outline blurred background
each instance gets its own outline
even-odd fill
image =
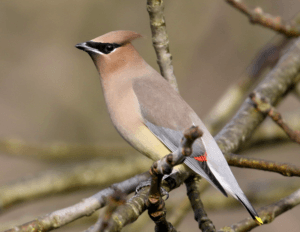
[[[131,30],[141,33],[146,38],[135,41],[134,45],[147,62],[158,70],[155,53],[152,45],[148,14],[146,10],[146,1],[91,0],[87,1],[76,0],[50,1],[26,0],[1,0],[0,7],[0,139],[18,139],[30,144],[54,144],[58,143],[90,145],[112,143],[128,146],[116,132],[110,121],[103,98],[97,71],[88,55],[76,49],[75,44],[89,40],[113,30]],[[223,1],[201,1],[197,0],[181,1],[169,1],[165,0],[165,14],[175,74],[178,82],[180,93],[201,118],[205,117],[227,88],[238,80],[257,53],[265,44],[273,39],[276,33],[260,26],[250,24],[246,17]],[[71,193],[57,194],[11,207],[0,214],[0,225],[20,224],[55,210],[72,205],[97,192],[97,188],[82,189]],[[0,153],[0,186],[49,170],[73,161],[58,162]],[[262,193],[282,182],[282,190],[286,191],[285,182],[300,183],[295,177],[284,177],[278,174],[252,170],[232,168],[234,173],[243,189],[256,189]],[[241,154],[250,155],[270,160],[299,164],[299,145],[291,143],[278,143],[249,149]],[[287,0],[251,1],[243,1],[251,7],[261,6],[264,11],[276,16],[280,15],[286,20],[291,19],[300,10],[300,2],[295,0]],[[256,229],[255,231],[284,231],[297,232],[300,227],[300,208],[296,207],[278,218],[270,224]],[[247,211],[241,206],[234,209],[215,209],[207,210],[208,215],[218,229],[248,217]],[[288,96],[281,104],[279,108],[283,114],[300,107],[299,102],[292,96]],[[178,228],[182,231],[199,231],[191,211]],[[95,218],[85,222],[71,224],[56,231],[81,231],[91,226]],[[185,187],[171,193],[171,198],[168,202],[176,208],[176,202],[185,196]],[[141,231],[153,231],[154,224],[150,223]],[[255,205],[256,208],[276,201],[276,195],[272,201]],[[216,198],[223,198],[212,188],[211,194],[216,194]]]

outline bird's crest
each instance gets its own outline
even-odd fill
[[[141,34],[131,31],[119,30],[121,31],[113,31],[105,34],[94,39],[91,40],[95,42],[108,43],[114,43],[122,45],[129,43],[133,40],[139,38],[143,37],[142,36]]]

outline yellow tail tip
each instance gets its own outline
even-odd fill
[[[259,217],[255,216],[255,218],[256,222],[260,225],[264,224],[263,223],[262,219]]]

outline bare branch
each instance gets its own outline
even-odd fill
[[[261,125],[259,126],[253,135],[250,140],[250,145],[252,145],[256,143],[278,141],[282,141],[280,142],[286,141],[290,141],[290,140],[284,131],[279,127],[272,121],[266,121]],[[296,130],[300,130],[300,119],[299,121],[300,115],[300,111],[296,111],[294,112],[290,112],[284,115],[286,121],[288,121],[290,126],[294,128]]]
[[[200,178],[201,177],[197,176],[195,177],[191,177],[189,178],[185,181],[187,190],[187,194],[189,198],[192,207],[194,211],[194,217],[198,224],[199,229],[204,232],[214,232],[216,231],[215,227],[212,222],[208,217],[204,209],[203,203],[202,202],[200,198],[200,188],[199,181],[200,183]]]
[[[300,176],[300,167],[290,164],[271,161],[255,158],[251,158],[238,155],[230,154],[231,155],[226,154],[225,157],[229,165],[232,166],[243,168],[248,168],[260,170],[276,172],[282,174],[282,175],[291,177],[292,176]]]
[[[272,204],[268,206],[263,207],[258,210],[258,213],[262,219],[265,225],[266,224],[271,223],[276,217],[287,211],[300,204],[300,190],[297,190],[297,191],[287,197],[284,198],[279,201]],[[248,218],[240,222],[229,227],[225,227],[220,230],[220,231],[233,232],[244,232],[249,231],[254,228],[258,226],[252,219],[253,218]]]
[[[286,124],[282,118],[281,114],[273,107],[272,106],[266,98],[261,96],[257,93],[254,92],[250,94],[250,98],[255,104],[256,109],[264,114],[266,114],[270,117],[271,117],[274,122],[283,129],[288,136],[291,140],[300,144],[300,131],[294,131]]]
[[[164,9],[164,5],[163,0],[147,0],[147,10],[149,14],[150,18],[150,22],[152,34],[152,40],[153,44],[157,57],[157,62],[159,66],[162,75],[172,86],[178,92],[178,87],[176,79],[173,72],[172,56],[169,50],[169,42],[168,35],[166,31],[166,24],[163,11]]]
[[[283,34],[288,37],[298,37],[300,34],[300,29],[298,25],[293,21],[288,24],[289,23],[283,23],[281,17],[279,16],[275,17],[269,14],[263,12],[263,10],[259,7],[258,7],[253,10],[249,9],[245,4],[238,0],[226,0],[227,2],[228,3],[234,7],[239,10],[244,14],[249,17],[250,22],[254,24],[259,24],[265,27],[266,27]]]

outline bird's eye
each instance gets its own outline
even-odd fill
[[[117,48],[121,46],[120,44],[112,43],[105,43],[90,41],[89,41],[85,43],[86,48],[87,46],[87,50],[88,52],[104,54],[109,54]]]
[[[106,54],[107,54],[114,50],[114,46],[111,44],[107,44],[104,49]]]

